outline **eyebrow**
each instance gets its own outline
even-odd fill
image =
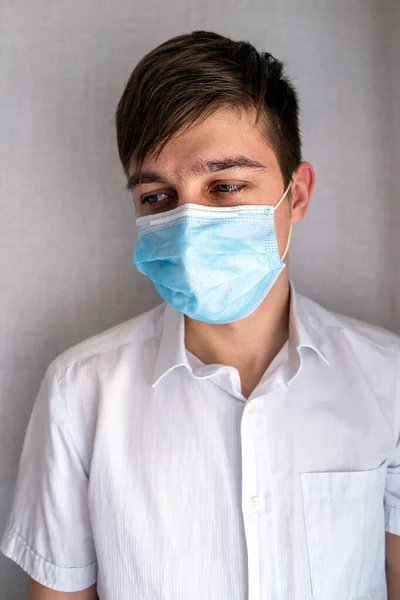
[[[189,176],[197,176],[236,168],[266,171],[267,167],[261,163],[251,159],[243,155],[238,155],[229,157],[205,161],[201,159],[189,168]],[[140,185],[154,183],[160,183],[172,185],[171,181],[161,173],[153,170],[142,171],[140,178],[138,171],[129,176],[128,181],[126,185],[126,189],[132,191]]]

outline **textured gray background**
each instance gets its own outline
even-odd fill
[[[284,59],[301,95],[304,156],[316,166],[317,182],[310,211],[304,223],[295,226],[291,251],[291,271],[296,287],[329,308],[400,332],[400,209],[399,186],[400,152],[400,3],[396,0],[301,0],[169,0],[117,0],[51,0],[0,0],[0,403],[0,528],[2,532],[12,501],[19,456],[26,426],[45,368],[57,354],[72,345],[159,303],[150,283],[136,272],[132,261],[135,228],[134,212],[117,156],[113,119],[114,110],[135,62],[151,48],[171,36],[198,28],[212,29],[239,39],[245,38]],[[26,576],[4,556],[0,560],[0,600],[25,599]]]

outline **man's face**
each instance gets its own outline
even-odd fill
[[[223,109],[213,114],[200,124],[192,126],[184,132],[179,134],[166,145],[157,160],[149,156],[144,162],[142,172],[142,183],[133,188],[136,208],[138,217],[165,212],[187,203],[200,204],[205,206],[222,207],[241,205],[276,205],[284,191],[284,183],[275,153],[267,144],[261,133],[260,126],[254,127],[254,112]],[[307,202],[300,212],[296,208],[295,201],[289,195],[275,215],[279,252],[283,253],[288,237],[290,223],[300,220],[305,213]],[[129,176],[134,175],[136,165],[132,159],[129,170]],[[288,209],[289,201],[293,203],[291,214]]]

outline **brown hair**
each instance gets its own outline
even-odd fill
[[[257,124],[262,119],[266,139],[276,154],[286,186],[289,182],[294,170],[301,161],[301,142],[298,117],[299,109],[297,93],[291,82],[284,74],[284,64],[269,53],[259,52],[248,41],[235,41],[211,31],[195,31],[171,38],[148,53],[141,59],[131,74],[116,110],[116,124],[118,151],[126,176],[133,153],[140,173],[145,159],[149,154],[157,157],[167,143],[178,131],[204,119],[216,110],[227,106],[236,109],[255,108]]]

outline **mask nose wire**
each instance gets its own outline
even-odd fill
[[[291,180],[288,185],[284,193],[274,208],[274,212],[277,210],[287,195],[290,189],[293,182]],[[283,254],[281,258],[282,262],[286,256],[287,255],[290,243],[291,236],[292,230],[292,224],[290,223],[289,233],[286,247]]]

